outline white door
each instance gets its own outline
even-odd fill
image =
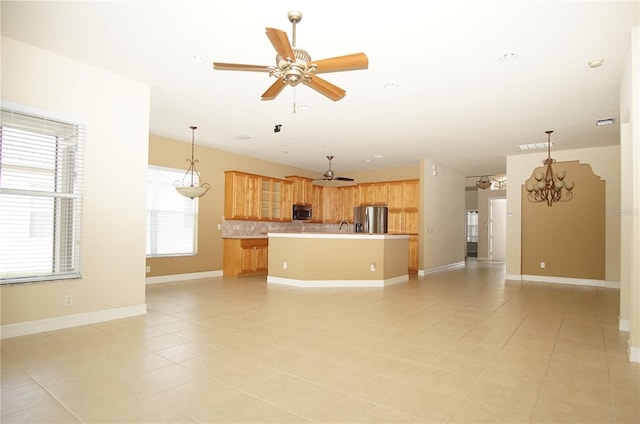
[[[489,213],[490,217],[489,228],[489,260],[506,260],[506,198],[489,198]]]

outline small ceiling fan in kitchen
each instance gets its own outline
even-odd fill
[[[368,58],[365,53],[357,53],[320,60],[312,60],[308,52],[296,46],[296,24],[302,20],[302,13],[298,11],[289,11],[288,18],[293,25],[292,36],[293,43],[290,42],[286,32],[273,28],[266,28],[266,33],[277,53],[275,66],[269,66],[213,62],[213,69],[220,70],[266,72],[278,79],[261,95],[261,100],[273,100],[288,85],[294,87],[301,83],[308,86],[334,101],[341,100],[345,96],[346,91],[321,78],[316,74],[334,72],[368,69]]]
[[[324,172],[323,177],[325,177],[317,180],[339,181],[354,181],[354,179],[353,178],[345,177],[337,177],[334,172],[331,168],[331,162],[334,157],[335,156],[329,155],[325,157],[328,159],[329,163],[329,169]]]

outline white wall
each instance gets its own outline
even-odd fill
[[[479,259],[489,259],[489,222],[491,218],[489,208],[489,200],[495,198],[506,198],[506,190],[491,190],[487,189],[485,190],[478,190],[478,221],[479,225],[478,232],[478,253],[477,255]]]
[[[422,159],[420,165],[421,190],[420,201],[420,226],[419,230],[420,238],[420,273],[428,272],[450,266],[463,264],[465,256],[465,221],[466,217],[465,204],[465,179],[463,175],[426,159]],[[436,174],[434,176],[434,165]]]
[[[148,147],[150,90],[149,86],[7,38],[2,38],[2,102],[19,105],[84,125],[86,129],[85,145],[81,279],[63,281],[6,286],[0,287],[2,337],[31,333],[138,314],[145,313],[145,238],[146,178]],[[63,307],[64,295],[73,295],[73,306]]]

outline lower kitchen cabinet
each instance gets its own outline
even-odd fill
[[[268,254],[268,238],[257,238],[255,239],[224,239],[223,248],[223,275],[234,277],[250,275],[267,274]]]

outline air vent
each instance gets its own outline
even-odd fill
[[[536,150],[547,149],[548,147],[548,143],[546,142],[543,142],[539,143],[535,143],[525,144],[519,145],[520,150],[524,151],[531,150]],[[553,147],[553,143],[551,143],[551,147]]]
[[[606,118],[608,119],[603,119],[596,121],[596,126],[602,126],[613,125],[615,122],[615,118]]]

